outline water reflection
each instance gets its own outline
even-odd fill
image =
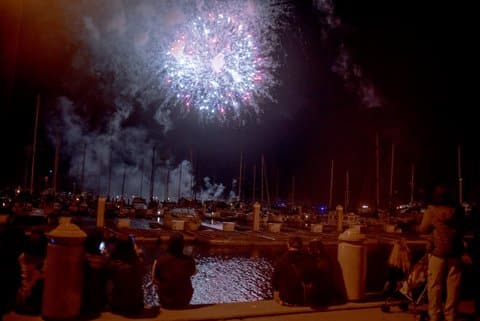
[[[192,280],[194,292],[191,304],[206,304],[236,302],[246,302],[272,298],[271,278],[273,269],[274,252],[246,250],[205,249],[189,247],[185,251],[191,251],[196,260],[197,271]],[[151,283],[151,267],[153,260],[162,249],[153,250],[146,248],[145,252],[147,261],[147,273],[144,279],[145,303],[151,305],[158,305],[155,285]]]
[[[197,273],[193,279],[193,284],[195,291],[191,302],[197,304],[211,303],[244,302],[265,299],[272,296],[272,291],[270,285],[270,280],[272,273],[272,264],[268,259],[257,257],[232,257],[213,256],[209,257],[197,257]]]

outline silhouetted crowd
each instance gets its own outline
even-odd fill
[[[470,215],[472,219],[468,227],[473,233],[473,238],[466,244],[464,236],[466,226],[463,208],[454,204],[443,187],[438,187],[430,204],[425,211],[418,231],[424,234],[432,234],[426,252],[426,263],[428,277],[425,281],[428,295],[428,313],[431,321],[443,319],[453,321],[457,318],[460,295],[460,282],[464,265],[469,265],[474,276],[480,274],[480,211],[476,206]],[[103,230],[94,230],[88,234],[84,242],[83,291],[81,295],[81,315],[94,316],[106,311],[128,316],[144,315],[150,313],[158,313],[158,309],[144,306],[144,279],[147,271],[143,254],[132,235],[118,234],[106,238]],[[308,306],[316,308],[345,303],[347,298],[342,272],[336,257],[328,254],[321,240],[312,240],[306,247],[300,237],[292,237],[288,240],[287,249],[275,262],[272,278],[273,296],[276,301],[285,306]],[[3,227],[0,231],[0,253],[2,257],[0,275],[0,316],[12,310],[20,314],[42,314],[47,251],[49,247],[49,239],[41,229],[33,229],[27,237],[24,230],[13,227]],[[184,238],[182,233],[175,232],[170,237],[166,250],[154,260],[151,273],[152,283],[156,285],[159,302],[162,307],[169,309],[181,309],[188,306],[193,296],[192,277],[196,272],[196,263],[192,257],[184,254]],[[390,294],[398,290],[401,283],[414,269],[408,247],[404,239],[394,243],[387,265],[385,290]],[[480,311],[479,291],[480,287],[479,278],[475,277],[473,286],[476,312]]]
[[[83,290],[81,294],[81,315],[92,318],[105,311],[128,316],[150,316],[158,313],[158,307],[144,306],[144,278],[147,273],[142,251],[138,248],[133,235],[116,235],[105,238],[103,230],[94,230],[85,238],[84,247]],[[9,311],[14,311],[19,314],[34,315],[42,315],[42,301],[44,297],[45,269],[49,240],[41,229],[33,229],[28,235],[21,229],[7,228],[0,232],[0,240],[2,257],[0,275],[0,316]],[[170,309],[179,309],[188,306],[193,294],[191,277],[197,271],[193,257],[183,254],[184,244],[183,233],[174,233],[170,238],[167,249],[154,261],[152,272],[152,279],[157,288],[160,306]]]

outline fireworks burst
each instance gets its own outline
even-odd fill
[[[164,85],[167,89],[166,102],[180,107],[182,112],[197,110],[204,119],[215,120],[239,119],[242,115],[253,112],[258,114],[262,111],[258,104],[262,98],[274,101],[270,91],[278,82],[273,75],[280,64],[273,58],[273,54],[279,43],[276,33],[282,26],[278,18],[287,12],[286,5],[263,0],[256,3],[249,1],[223,1],[213,2],[211,6],[199,8],[192,15],[179,29],[163,57],[163,65]]]

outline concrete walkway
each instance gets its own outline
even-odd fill
[[[149,317],[147,316],[130,318],[106,312],[94,320],[115,321],[140,320],[161,321],[210,321],[214,320],[231,321],[241,320],[252,321],[265,321],[269,320],[282,321],[341,321],[345,320],[352,321],[413,321],[419,319],[411,312],[403,312],[394,306],[390,312],[386,313],[381,311],[380,307],[383,301],[356,303],[351,302],[343,305],[333,306],[322,311],[316,310],[306,307],[288,307],[282,306],[272,300],[266,300],[264,301],[220,304],[193,306],[189,309],[181,310],[169,310],[161,309],[157,315]],[[11,313],[4,316],[4,321],[38,321],[43,319],[39,316],[27,316]],[[463,301],[461,307],[462,316],[459,320],[475,320],[470,316],[473,312],[473,304],[469,301]]]

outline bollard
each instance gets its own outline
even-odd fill
[[[81,308],[81,302],[83,287],[84,263],[84,247],[83,243],[86,237],[86,233],[81,230],[78,226],[70,222],[71,217],[61,217],[57,228],[48,233],[49,243],[47,247],[47,251],[45,277],[44,289],[42,303],[42,316],[44,320],[67,320],[74,319],[80,316]]]
[[[268,223],[268,230],[269,232],[278,233],[282,230],[281,229],[282,224],[280,223]]]
[[[311,224],[311,232],[314,233],[322,233],[323,231],[323,224],[318,224],[319,223],[315,224]]]
[[[235,231],[235,222],[222,222],[222,225],[223,231]]]
[[[255,202],[253,206],[253,231],[259,231],[260,227],[260,204],[257,202]]]
[[[367,265],[367,248],[363,243],[366,238],[365,235],[354,229],[348,229],[339,236],[338,253],[338,261],[341,268],[348,300],[354,301],[363,299],[365,296],[366,283]]]
[[[118,218],[117,221],[117,227],[119,230],[126,229],[128,230],[129,229],[131,224],[131,220],[128,218]]]

